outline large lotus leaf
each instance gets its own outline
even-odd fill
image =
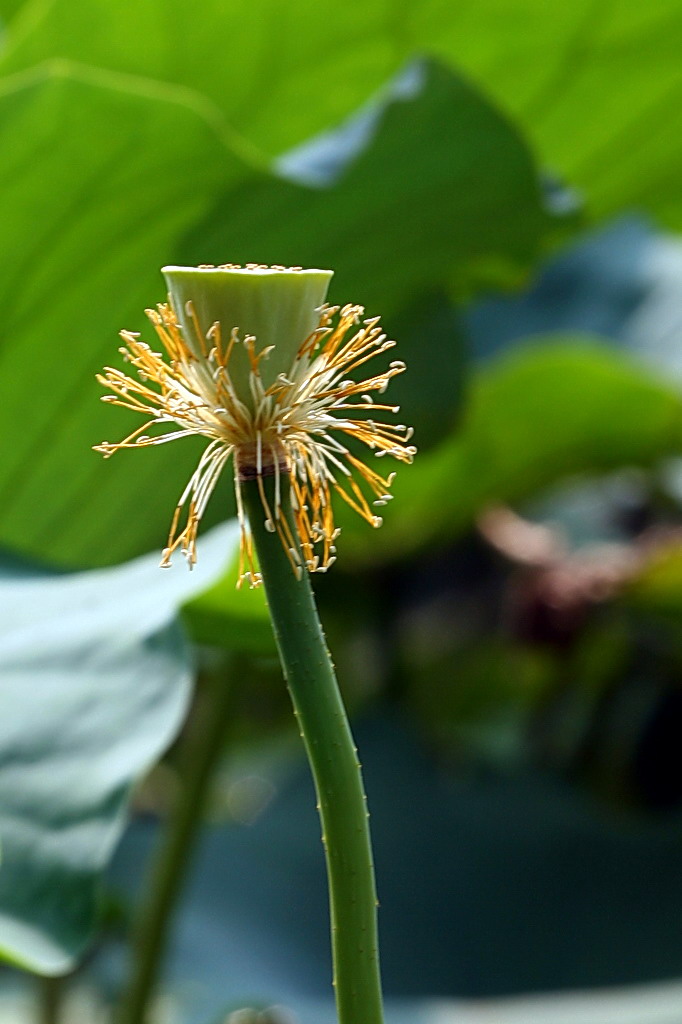
[[[4,46],[6,42],[5,32],[6,28],[23,4],[25,0],[2,0],[0,7],[0,44]]]
[[[24,68],[47,57],[60,56],[190,86],[208,95],[246,137],[273,154],[327,127],[352,110],[415,53],[431,52],[465,70],[523,123],[545,164],[585,191],[592,209],[601,215],[642,203],[672,226],[682,226],[682,201],[677,183],[682,165],[682,140],[678,129],[682,87],[679,65],[682,13],[678,0],[657,0],[649,5],[632,0],[599,3],[583,0],[557,7],[542,0],[483,0],[472,6],[429,0],[407,6],[387,0],[362,0],[340,5],[332,0],[303,0],[295,4],[209,0],[198,9],[173,0],[129,0],[114,5],[105,1],[33,0],[15,25],[4,61],[6,70]]]
[[[103,364],[116,361],[117,329],[143,329],[143,308],[164,297],[158,267],[167,262],[219,262],[242,255],[280,262],[314,261],[338,269],[337,294],[403,316],[403,307],[420,302],[422,291],[502,266],[515,275],[536,256],[547,221],[532,163],[516,133],[472,89],[442,68],[427,67],[412,98],[389,104],[366,151],[358,155],[337,187],[319,191],[248,169],[190,96],[157,86],[142,93],[138,82],[57,64],[5,83],[0,95],[0,150],[7,154],[0,174],[1,260],[8,270],[0,284],[5,330],[0,349],[0,431],[6,440],[0,473],[3,500],[0,541],[25,552],[73,565],[111,563],[163,544],[174,505],[196,463],[201,445],[191,438],[140,452],[122,452],[107,462],[90,450],[92,444],[122,437],[139,419],[100,403],[94,374]],[[450,339],[442,325],[429,336],[439,374],[447,388]],[[229,473],[209,505],[207,521],[231,514]],[[453,337],[452,402],[460,395],[461,360]],[[424,365],[422,340],[427,328],[410,334]],[[487,225],[483,230],[467,204],[473,198]],[[424,371],[417,385],[427,394],[431,381]],[[438,417],[445,429],[452,418],[444,414]]]
[[[393,489],[395,499],[385,511],[383,529],[371,533],[349,515],[343,515],[344,532],[338,542],[340,556],[353,553],[367,557],[382,557],[410,552],[436,539],[452,538],[470,526],[478,513],[491,503],[522,501],[568,475],[601,471],[628,465],[646,465],[678,451],[682,440],[682,398],[677,390],[606,346],[577,337],[537,338],[476,373],[457,434],[407,467],[400,467]]]
[[[228,239],[233,260],[244,262],[258,254],[263,262],[333,267],[335,275],[329,297],[338,302],[359,301],[388,320],[420,295],[447,286],[465,293],[476,279],[518,281],[533,262],[552,220],[544,207],[537,172],[521,137],[490,103],[461,78],[440,64],[425,62],[415,67],[411,93],[388,101],[364,150],[348,165],[334,188],[309,188],[264,176],[241,183],[225,193],[187,243],[192,260],[218,261]]]
[[[167,262],[179,236],[207,209],[208,196],[245,170],[200,110],[175,89],[137,89],[111,76],[55,64],[3,83],[0,92],[0,218],[2,222],[0,296],[4,316],[0,344],[0,435],[3,439],[0,473],[3,501],[0,542],[33,555],[79,566],[88,562],[111,563],[163,544],[172,510],[197,459],[193,442],[148,452],[149,458],[117,458],[106,464],[90,447],[99,441],[120,436],[139,418],[102,406],[94,375],[103,365],[117,359],[117,330],[142,328],[144,308],[165,297],[158,268]]]
[[[540,157],[550,168],[584,191],[590,211],[602,217],[640,204],[673,227],[682,227],[682,197],[676,183],[682,168],[682,140],[678,129],[682,90],[682,77],[679,72],[679,47],[682,36],[682,8],[676,0],[662,0],[644,5],[635,0],[600,3],[584,0],[557,8],[540,0],[522,0],[511,5],[504,0],[488,0],[469,8],[455,8],[447,15],[440,0],[429,0],[413,6],[413,35],[469,72],[523,123]]]
[[[239,131],[273,154],[346,115],[384,82],[408,53],[398,54],[394,41],[386,36],[393,0],[372,0],[368,3],[335,4],[330,0],[300,0],[292,5],[265,0],[244,4],[237,0],[208,0],[199,7],[176,0],[120,0],[113,4],[98,0],[83,0],[77,7],[67,1],[30,2],[10,39],[3,61],[3,70],[14,71],[54,56],[188,86],[207,95]]]
[[[125,825],[125,808],[131,784],[154,762],[176,734],[186,710],[193,674],[191,654],[176,618],[177,609],[187,599],[210,585],[233,556],[237,535],[235,524],[226,524],[201,544],[199,565],[193,574],[180,565],[166,572],[158,569],[158,556],[147,556],[117,568],[64,575],[8,559],[0,561],[0,678],[0,717],[3,724],[0,745],[0,955],[40,973],[57,974],[72,968],[92,937],[98,911],[99,881]]]
[[[421,447],[442,439],[451,426],[461,398],[466,362],[450,294],[466,294],[482,279],[514,283],[528,271],[553,220],[544,208],[538,177],[526,147],[500,113],[459,77],[436,63],[415,63],[408,78],[373,114],[374,122],[362,145],[326,187],[311,188],[265,175],[239,183],[226,193],[186,241],[189,262],[218,261],[229,238],[232,258],[245,262],[257,252],[264,262],[334,267],[335,273],[330,292],[331,301],[363,303],[369,314],[380,313],[386,331],[399,342],[395,355],[407,362],[409,370],[391,386],[390,398],[402,406],[402,414],[417,430]],[[333,151],[350,142],[341,132]],[[306,149],[318,160],[319,146]],[[299,171],[306,163],[300,155],[295,162]]]

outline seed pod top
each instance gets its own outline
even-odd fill
[[[259,354],[268,353],[258,367],[265,388],[274,383],[278,375],[289,370],[302,344],[317,328],[333,272],[329,270],[275,267],[250,264],[244,267],[228,264],[219,267],[207,266],[196,267],[166,266],[162,270],[174,309],[186,340],[201,357],[206,334],[214,324],[218,323],[224,344],[235,331],[242,342],[251,337],[255,338]],[[248,387],[249,365],[246,348],[240,345],[233,355],[230,370],[236,393],[248,406],[253,404]]]

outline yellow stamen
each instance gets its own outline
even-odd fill
[[[187,340],[170,303],[146,311],[166,354],[155,352],[133,332],[122,332],[124,358],[136,372],[136,378],[109,366],[97,379],[110,391],[102,400],[146,415],[145,424],[117,443],[103,442],[95,448],[108,457],[120,449],[160,444],[188,435],[199,434],[210,440],[175,509],[161,565],[168,566],[175,551],[181,549],[191,567],[195,563],[197,531],[206,505],[229,456],[234,458],[237,511],[241,527],[239,578],[256,585],[260,583],[243,509],[239,481],[256,477],[267,526],[278,535],[294,570],[326,571],[335,560],[337,530],[330,495],[332,490],[373,527],[382,523],[369,504],[385,505],[394,474],[382,476],[348,450],[342,436],[352,437],[379,455],[410,463],[415,453],[407,426],[346,417],[347,412],[398,412],[395,406],[375,402],[371,392],[383,393],[392,378],[406,369],[402,362],[393,361],[387,369],[359,382],[348,375],[393,346],[378,326],[378,317],[363,321],[361,306],[321,307],[318,327],[302,342],[290,370],[265,388],[260,365],[268,358],[270,347],[257,350],[257,339],[249,335],[240,341],[237,328],[215,322],[204,332],[191,301],[184,308],[194,337]],[[248,357],[248,394],[239,394],[229,368],[236,346],[240,344]],[[296,538],[282,509],[282,476],[289,478]],[[274,504],[268,500],[263,481],[268,475],[275,478]]]

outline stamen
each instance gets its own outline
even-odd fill
[[[191,301],[185,308],[199,348],[188,345],[171,305],[162,304],[147,312],[166,355],[154,351],[133,332],[121,332],[123,359],[134,367],[136,378],[108,366],[98,380],[111,391],[102,400],[144,414],[146,422],[120,443],[101,442],[97,448],[106,458],[121,448],[161,444],[189,434],[200,434],[210,441],[175,510],[162,565],[168,565],[175,550],[182,550],[190,566],[196,561],[196,537],[201,518],[226,461],[235,455],[235,488],[241,540],[239,578],[254,587],[259,581],[241,499],[240,481],[256,477],[267,530],[278,534],[293,570],[300,577],[303,563],[313,571],[327,571],[336,558],[334,542],[340,531],[335,525],[330,490],[334,490],[366,521],[376,527],[382,521],[370,508],[386,505],[395,473],[384,478],[351,453],[337,435],[352,436],[376,454],[410,463],[417,449],[406,444],[414,434],[408,426],[344,418],[344,411],[358,409],[397,413],[400,407],[377,402],[373,396],[384,392],[391,378],[405,369],[403,361],[392,361],[386,370],[360,382],[348,376],[365,362],[395,345],[380,330],[378,317],[362,320],[364,311],[361,306],[321,307],[318,327],[304,340],[288,373],[280,372],[273,383],[265,389],[259,367],[272,348],[258,349],[253,335],[240,340],[237,327],[231,328],[227,344],[223,348],[221,324],[216,321],[203,334]],[[248,394],[238,394],[228,371],[234,344],[244,344],[249,361]],[[282,473],[287,472],[295,527],[294,534],[282,509]],[[274,475],[274,507],[270,508],[263,484],[264,476]],[[150,436],[148,427],[171,423],[171,428]],[[185,524],[180,529],[180,517],[189,502]],[[369,502],[358,483],[370,490]]]

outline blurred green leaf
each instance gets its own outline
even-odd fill
[[[204,114],[169,88],[130,91],[118,79],[56,63],[3,83],[0,92],[0,196],[3,332],[0,344],[0,433],[4,440],[0,476],[3,495],[2,542],[36,556],[72,564],[115,562],[140,551],[163,546],[173,508],[197,460],[193,441],[151,451],[145,460],[114,459],[107,464],[90,446],[140,422],[134,415],[113,416],[100,401],[94,373],[116,358],[117,330],[142,328],[144,308],[164,297],[159,267],[168,260],[181,233],[207,209],[207,195],[245,170],[240,160],[228,150]]]
[[[387,397],[402,409],[402,415],[414,429],[419,440],[419,448],[421,453],[441,441],[449,434],[459,415],[466,396],[468,377],[470,370],[467,344],[459,323],[457,312],[444,293],[438,292],[424,296],[393,318],[391,334],[398,342],[397,353],[408,361],[407,372],[393,379]]]
[[[625,596],[626,602],[640,611],[657,613],[678,621],[682,615],[682,544],[679,537],[673,537],[668,545],[663,546],[645,563],[626,589]]]
[[[451,439],[399,471],[393,489],[395,500],[386,511],[383,528],[374,534],[345,513],[343,517],[344,531],[338,542],[341,558],[345,551],[367,558],[386,557],[414,551],[432,541],[452,538],[471,526],[476,515],[491,503],[522,501],[565,476],[629,465],[644,465],[679,450],[682,439],[682,398],[678,392],[610,349],[580,338],[540,338],[481,370],[474,380],[459,432]]]
[[[153,763],[174,737],[186,712],[193,670],[189,649],[175,617],[179,604],[212,583],[233,553],[239,532],[230,523],[203,541],[201,563],[191,575],[183,566],[163,573],[153,555],[113,569],[61,575],[11,561],[0,562],[0,604],[4,610],[0,627],[0,716],[3,722],[3,741],[0,750],[0,955],[40,973],[59,974],[72,968],[92,938],[98,909],[100,879],[125,825],[125,807],[131,784]]]
[[[65,57],[79,62],[186,86],[209,97],[239,131],[272,155],[344,117],[385,81],[407,54],[398,54],[389,23],[394,19],[391,0],[371,0],[367,3],[339,5],[329,0],[300,0],[295,4],[282,4],[275,0],[256,0],[248,5],[235,0],[207,0],[199,8],[176,0],[124,0],[113,4],[98,0],[81,0],[76,7],[68,0],[33,0],[15,31],[1,65],[5,72],[18,71],[51,57]]]
[[[1,24],[0,29],[2,33],[2,45],[6,45],[6,40],[5,33],[9,24],[27,0],[3,0],[0,4],[0,20]]]
[[[163,544],[176,500],[195,466],[202,443],[193,438],[104,461],[90,450],[93,444],[125,435],[140,419],[99,403],[94,373],[116,359],[116,334],[119,328],[153,330],[143,324],[142,309],[164,296],[157,268],[168,262],[218,262],[256,253],[259,261],[299,263],[301,259],[339,268],[338,295],[409,317],[422,292],[475,276],[488,259],[520,270],[536,256],[546,222],[533,165],[517,135],[468,87],[444,69],[430,66],[414,99],[391,104],[366,152],[360,155],[336,188],[321,191],[291,184],[247,167],[196,99],[165,86],[144,86],[119,76],[56,63],[5,83],[0,95],[0,150],[7,155],[0,176],[0,214],[3,224],[0,258],[8,270],[1,284],[5,333],[0,355],[0,380],[13,382],[0,403],[0,429],[13,442],[4,448],[0,479],[4,496],[0,541],[25,552],[72,565],[111,563]],[[453,407],[461,390],[461,350],[442,319],[434,330],[407,330],[422,367],[425,336],[431,346],[447,392],[451,344]],[[207,524],[232,513],[231,483],[226,475],[209,506]],[[428,373],[421,373],[415,405],[424,407],[431,387]],[[453,417],[442,416],[443,431]]]
[[[442,65],[424,61],[418,70],[418,84],[408,97],[398,96],[388,101],[364,150],[349,164],[334,188],[308,188],[265,175],[234,185],[193,231],[185,247],[192,261],[220,262],[228,239],[231,259],[242,263],[255,258],[270,263],[331,267],[335,272],[331,293],[333,301],[360,301],[371,312],[379,311],[388,322],[421,295],[444,287],[467,294],[476,282],[520,283],[537,257],[552,221],[545,209],[537,173],[530,154],[516,130],[474,88]]]
[[[330,0],[303,0],[291,6],[257,0],[248,5],[210,0],[198,10],[174,0],[149,0],[112,4],[99,0],[82,0],[76,7],[68,0],[32,0],[15,26],[3,63],[5,71],[16,71],[55,55],[191,87],[211,98],[238,131],[264,151],[275,154],[348,115],[415,54],[430,53],[464,70],[523,125],[544,164],[584,191],[590,208],[600,217],[641,204],[671,226],[682,227],[682,199],[677,185],[682,167],[682,140],[678,129],[682,87],[679,71],[679,41],[682,36],[682,9],[677,0],[659,0],[645,6],[635,0],[616,0],[608,4],[579,0],[558,10],[542,0],[485,0],[470,8],[429,0],[407,7],[384,0],[367,0],[340,5]]]
[[[449,59],[473,76],[523,125],[543,163],[584,192],[589,210],[601,218],[634,206],[643,206],[671,227],[682,228],[682,195],[677,185],[682,168],[682,137],[679,131],[679,112],[682,101],[682,77],[679,72],[679,47],[682,36],[682,8],[677,0],[660,0],[644,5],[635,0],[616,0],[607,4],[583,0],[558,8],[541,0],[517,0],[512,7],[504,0],[487,0],[468,8],[453,8],[447,14],[438,0],[413,5],[405,32],[437,55]]]
[[[384,327],[400,343],[396,354],[407,362],[409,371],[391,387],[391,398],[403,407],[402,417],[423,431],[423,445],[442,439],[454,421],[464,386],[466,362],[451,297],[469,294],[484,282],[509,285],[520,282],[536,259],[554,222],[545,209],[536,170],[520,137],[492,106],[459,77],[437,63],[425,62],[416,67],[412,93],[388,100],[367,143],[333,187],[311,188],[265,175],[235,184],[188,237],[184,249],[189,263],[221,262],[227,238],[232,259],[242,263],[257,258],[267,263],[335,268],[329,297],[336,302],[361,302],[370,314],[381,313]]]
[[[246,583],[237,590],[238,559],[235,559],[224,574],[211,587],[197,595],[183,607],[183,617],[194,640],[200,643],[224,647],[231,651],[250,654],[275,654],[275,643],[263,586],[251,589]]]

